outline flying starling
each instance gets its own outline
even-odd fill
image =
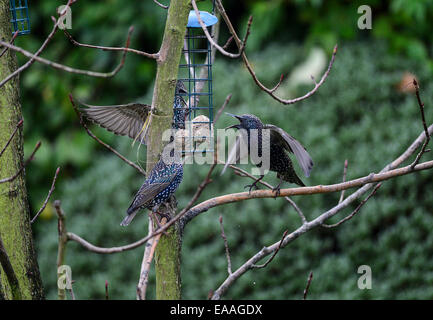
[[[238,119],[241,123],[225,128],[227,129],[231,128],[242,129],[246,134],[243,138],[248,144],[248,154],[250,154],[251,143],[257,143],[257,149],[259,157],[265,152],[269,152],[269,170],[277,172],[277,176],[280,180],[279,184],[272,190],[279,194],[280,188],[283,181],[294,183],[301,186],[305,186],[294,170],[292,162],[286,151],[294,154],[304,173],[308,178],[313,166],[313,162],[310,156],[304,147],[295,139],[282,129],[276,126],[269,124],[263,124],[259,118],[254,115],[248,114],[240,115],[227,114]],[[239,160],[240,156],[240,146],[241,140],[238,136],[234,149],[230,153],[229,158],[223,170],[223,172],[234,159]],[[250,185],[244,186],[249,188],[249,192],[253,187],[257,188],[257,183],[265,176],[262,173],[259,178]],[[262,141],[262,130],[269,130],[269,142]],[[257,130],[257,138],[253,139],[251,133],[252,128]]]
[[[156,163],[156,164],[139,190],[127,211],[127,215],[121,223],[120,226],[128,226],[140,209],[148,209],[155,213],[161,204],[167,201],[175,192],[182,180],[183,176],[183,167],[181,163],[174,161],[167,165],[162,158]]]
[[[80,110],[88,119],[106,129],[118,135],[124,136],[126,135],[133,139],[136,139],[143,143],[145,140],[146,130],[149,121],[148,117],[151,111],[151,106],[146,104],[136,103],[132,103],[119,105],[103,106],[98,106],[90,105],[80,102],[87,108],[80,108]],[[185,121],[190,111],[185,101],[182,97],[187,91],[182,81],[178,80],[176,85],[174,102],[173,106],[174,110],[172,128],[177,129],[185,129]]]

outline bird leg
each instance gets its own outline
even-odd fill
[[[258,182],[264,178],[264,175],[262,175],[257,179],[252,183],[252,184],[244,186],[244,188],[248,188],[247,187],[249,188],[249,193],[251,193],[252,188],[254,188],[258,189],[257,184]]]
[[[167,217],[167,215],[163,213],[153,210],[151,210],[151,213],[149,215],[152,221],[157,225],[158,229],[162,228],[162,225],[161,225],[159,220],[156,214],[161,215],[159,216]],[[167,235],[167,232],[165,231],[163,231],[163,234]],[[168,222],[168,217],[167,220]]]
[[[272,191],[276,193],[275,196],[276,198],[280,193],[280,189],[281,189],[280,187],[283,181],[282,177],[280,177],[280,181],[277,186],[272,189]]]

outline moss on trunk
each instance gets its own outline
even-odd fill
[[[24,171],[13,182],[0,184],[0,231],[4,244],[17,278],[23,299],[40,299],[44,298],[40,275],[33,244],[32,233],[29,217],[29,211]],[[5,84],[0,90],[0,149],[4,146],[22,117],[19,93],[19,79],[16,77]],[[0,178],[5,178],[14,175],[21,167],[23,163],[23,144],[22,129],[21,127],[0,159]],[[8,41],[12,35],[10,19],[9,0],[0,0],[0,37]],[[9,49],[0,60],[0,78],[2,79],[18,68],[15,53]],[[12,294],[9,284],[4,272],[1,272],[1,290],[6,299],[12,299]]]

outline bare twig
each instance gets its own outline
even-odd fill
[[[60,167],[58,167],[55,173],[55,175],[53,179],[51,187],[45,200],[42,206],[36,214],[31,220],[31,224],[33,224],[41,213],[42,213],[46,206],[52,194],[55,189],[55,185],[59,171],[60,171]]]
[[[22,298],[18,280],[5,248],[0,234],[0,264],[5,274],[9,284],[11,291],[13,300],[21,300]]]
[[[337,223],[331,225],[325,224],[325,223],[320,226],[328,228],[333,228],[338,226],[350,219],[358,213],[362,207],[371,197],[375,195],[376,191],[381,187],[381,183],[378,183],[373,190],[357,207],[351,214],[341,220]]]
[[[412,170],[419,162],[422,156],[426,151],[426,147],[430,140],[430,136],[426,123],[424,109],[424,104],[421,99],[419,89],[419,85],[416,80],[417,79],[413,79],[413,84],[415,88],[416,91],[415,91],[417,99],[420,109],[423,127],[424,127],[425,137],[425,141],[422,147],[420,152],[417,154],[416,158],[412,164],[411,165]]]
[[[223,239],[224,243],[225,250],[226,254],[227,262],[227,268],[229,276],[231,273],[232,275],[232,270],[231,259],[228,244],[227,238],[224,231],[223,222],[223,218],[221,214],[219,218],[219,219],[221,230],[221,235]]]
[[[348,165],[348,160],[346,159],[344,163],[343,177],[342,182],[345,182],[346,180],[347,171]],[[340,198],[338,203],[341,203],[344,199],[344,195],[345,191],[344,189],[341,193]]]
[[[13,44],[13,43],[19,32],[19,30],[17,30],[13,35],[9,43],[12,44]],[[8,48],[4,48],[2,52],[0,54],[0,58],[7,52]]]
[[[36,145],[33,151],[30,156],[24,163],[20,169],[18,170],[16,174],[10,177],[6,178],[0,180],[0,184],[3,183],[10,182],[16,179],[21,173],[24,169],[33,159],[35,154],[39,148],[41,144],[40,140]]]
[[[158,59],[159,57],[159,53],[146,53],[146,52],[131,48],[127,47],[112,47],[93,45],[86,44],[80,43],[74,39],[70,33],[65,30],[64,29],[64,33],[68,38],[72,44],[76,46],[88,48],[99,49],[105,51],[118,51],[129,52],[134,53],[138,55],[144,56],[148,58],[154,59]],[[132,27],[130,27],[129,32],[132,32]],[[129,34],[128,32],[128,36],[129,38]]]
[[[223,104],[218,111],[214,118],[214,125],[217,122],[225,108],[229,102],[232,96],[232,94],[229,94],[226,98]]]
[[[16,127],[8,140],[3,148],[0,152],[0,157],[1,157],[8,146],[12,140],[18,130],[22,125],[23,123],[23,119],[22,119],[17,123]]]
[[[285,105],[292,104],[306,99],[313,95],[325,81],[329,74],[334,62],[336,56],[337,50],[337,44],[334,48],[332,56],[329,64],[327,69],[319,82],[315,82],[314,88],[304,95],[300,97],[292,99],[284,99],[277,96],[274,92],[279,86],[282,80],[281,77],[279,83],[274,87],[270,89],[263,85],[257,77],[254,70],[251,65],[244,51],[240,52],[245,65],[258,87],[279,102]],[[216,4],[219,11],[225,22],[239,49],[243,48],[244,44],[240,39],[235,30],[220,0],[216,0]]]
[[[306,300],[308,293],[313,277],[313,272],[311,271],[308,277],[306,288],[304,290],[303,296],[303,300]]]
[[[30,62],[38,61],[39,62],[54,68],[67,72],[77,74],[85,75],[93,77],[110,78],[117,74],[122,68],[124,64],[126,58],[127,50],[123,50],[123,54],[121,60],[114,70],[105,73],[73,68],[42,58],[38,56],[39,52],[33,54],[19,47],[10,44],[0,40],[0,45],[7,47],[24,55],[31,58],[28,62],[20,68],[0,82],[0,87],[14,76],[19,73],[28,68],[27,63]],[[133,28],[130,28],[126,44],[126,48],[130,47],[129,46],[130,38]],[[22,67],[27,66],[24,68]]]
[[[155,237],[151,239],[147,242],[142,262],[140,275],[139,282],[137,288],[137,300],[145,300],[149,274],[150,270],[151,263],[153,258],[156,247],[162,234],[160,234]],[[153,227],[151,219],[149,219],[149,234],[152,234],[153,230]],[[161,221],[161,225],[165,224],[167,220],[164,216]]]
[[[288,231],[289,230],[285,230],[284,234],[283,235],[279,245],[276,250],[275,250],[273,254],[264,264],[258,265],[252,264],[251,268],[265,268],[273,259],[277,254],[280,249],[283,242],[287,235]]]
[[[13,46],[12,43],[8,43],[0,40],[0,45],[4,46],[15,51],[18,51],[24,54],[25,51],[31,59],[24,64],[0,82],[0,88],[7,82],[11,79],[19,74],[32,65],[37,59],[42,59],[38,57],[47,46],[51,40],[58,29],[59,23],[62,21],[61,18],[66,12],[70,5],[76,1],[74,0],[69,0],[65,6],[65,11],[61,12],[57,21],[53,16],[52,18],[54,21],[54,25],[52,30],[47,37],[39,49],[33,54],[29,53],[21,48]]]
[[[156,4],[160,7],[164,9],[168,9],[170,7],[165,5],[164,5],[157,1],[158,0],[153,0],[155,4]]]
[[[244,52],[249,35],[252,22],[252,16],[249,17],[246,34],[244,38],[239,47],[239,52],[236,54],[230,53],[228,52],[222,47],[217,44],[209,33],[206,26],[200,16],[200,14],[195,0],[191,0],[192,5],[198,20],[208,40],[211,44],[213,46],[222,54],[225,56],[232,58],[239,58],[243,53]]]
[[[70,288],[69,290],[71,297],[72,300],[76,300],[75,294],[73,288],[73,284],[75,281],[71,279],[68,280],[70,284]],[[68,275],[67,276],[68,278]]]
[[[74,109],[79,119],[81,126],[86,130],[87,134],[99,143],[110,151],[112,152],[122,160],[134,168],[142,174],[145,175],[145,171],[140,167],[134,163],[132,162],[122,155],[116,150],[101,140],[95,135],[93,133],[87,126],[84,121],[82,116],[77,107],[74,101],[72,94],[69,94],[69,98]]]
[[[61,202],[58,200],[54,200],[54,207],[55,207],[58,219],[58,244],[57,267],[58,271],[60,266],[64,265],[64,261],[65,255],[66,245],[68,241],[67,232],[65,221],[65,216],[63,211],[61,207]],[[66,296],[65,289],[58,286],[58,296],[59,300],[65,300]],[[67,279],[72,287],[72,279]]]
[[[109,300],[109,291],[108,280],[106,280],[105,283],[105,299],[108,300]]]

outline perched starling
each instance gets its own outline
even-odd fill
[[[136,139],[144,143],[146,130],[142,128],[147,125],[147,119],[151,109],[150,105],[138,103],[132,103],[120,105],[102,106],[95,106],[82,103],[86,108],[80,108],[80,110],[88,119],[106,129],[118,135],[124,136],[126,135],[133,139]],[[172,128],[177,129],[185,129],[185,122],[190,110],[181,95],[188,93],[182,81],[177,81],[173,106],[174,110]]]
[[[248,153],[250,153],[250,147],[251,143],[258,143],[258,152],[260,157],[263,152],[269,152],[269,170],[277,173],[277,177],[281,180],[274,190],[278,194],[283,181],[294,183],[301,186],[305,186],[296,173],[291,160],[286,151],[290,152],[294,154],[306,176],[308,177],[313,167],[313,162],[310,156],[304,147],[296,140],[281,128],[268,124],[263,124],[259,118],[254,115],[246,114],[238,116],[239,115],[227,114],[238,119],[240,123],[226,128],[244,129],[247,134],[243,139],[248,141]],[[234,159],[239,160],[240,155],[239,151],[240,147],[241,139],[238,138],[235,146],[231,152],[228,160],[223,170],[223,172]],[[262,141],[262,130],[269,130],[269,142]],[[250,191],[265,176],[263,174],[250,185],[248,185]],[[257,140],[253,141],[250,130],[257,129]]]
[[[160,205],[168,200],[174,193],[182,181],[183,175],[183,167],[181,163],[175,161],[167,165],[162,158],[156,164],[139,190],[127,211],[127,215],[121,223],[121,226],[127,226],[133,219],[138,211],[145,208],[155,212]]]

